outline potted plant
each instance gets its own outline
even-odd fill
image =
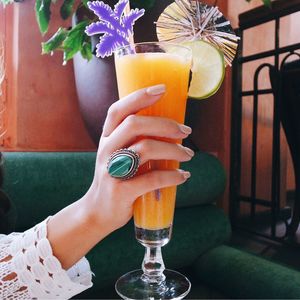
[[[55,50],[64,51],[64,64],[73,57],[74,72],[78,99],[81,113],[89,133],[95,143],[97,143],[101,134],[103,124],[109,107],[118,97],[114,61],[112,57],[101,59],[95,57],[94,52],[95,46],[98,42],[97,37],[88,37],[84,32],[86,26],[94,20],[94,15],[86,9],[86,3],[81,2],[72,16],[72,29],[59,28],[55,34],[46,42],[42,44],[43,53],[50,53]],[[166,6],[174,0],[137,0],[130,2],[132,8],[145,8],[146,12],[143,18],[137,21],[135,28],[135,42],[147,41],[156,40],[155,26],[154,22]],[[105,2],[113,6],[118,0],[106,0]]]
[[[70,27],[59,27],[54,35],[49,39],[42,43],[42,54],[49,54],[55,51],[63,51],[63,65],[73,58],[76,84],[79,103],[84,121],[91,136],[96,144],[99,138],[108,107],[118,98],[113,60],[112,58],[98,59],[93,54],[98,39],[88,37],[84,32],[86,26],[94,21],[94,16],[87,8],[87,0],[80,0],[79,3],[74,0],[63,0],[58,2],[51,0],[35,0],[35,10],[37,22],[42,36],[48,31],[49,24],[51,21],[51,8],[55,5],[60,5],[60,15],[63,20],[70,19]],[[135,26],[135,41],[139,42],[156,40],[155,27],[154,22],[166,6],[175,0],[130,0],[131,7],[145,8],[146,12],[144,17],[137,21],[137,26]],[[112,6],[118,1],[116,0],[103,0]],[[0,0],[4,5],[13,2],[13,0]],[[260,0],[269,6],[272,0]],[[218,1],[212,0],[209,4],[216,4]]]

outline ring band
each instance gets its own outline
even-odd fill
[[[124,148],[116,151],[112,153],[108,160],[107,164],[107,168],[108,172],[111,177],[120,179],[125,180],[131,178],[135,175],[138,170],[140,161],[140,157],[138,153],[131,149]]]

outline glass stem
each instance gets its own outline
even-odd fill
[[[165,280],[165,276],[163,273],[165,269],[165,266],[163,260],[161,251],[161,247],[146,246],[144,259],[142,265],[142,269],[144,273],[142,276],[142,280],[146,281],[148,283],[156,284],[160,284]]]

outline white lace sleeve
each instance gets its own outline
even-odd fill
[[[0,235],[0,299],[68,299],[92,286],[92,273],[87,259],[83,258],[71,268],[67,272],[63,269],[58,259],[53,255],[51,246],[47,238],[47,219],[33,228],[23,233],[13,233],[9,235]]]

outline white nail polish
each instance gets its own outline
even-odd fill
[[[180,131],[185,134],[191,134],[192,133],[192,129],[188,126],[181,124],[180,126],[179,124]]]
[[[191,157],[195,156],[194,155],[194,151],[192,149],[185,147],[184,148],[185,152]]]
[[[191,177],[191,173],[187,171],[181,170],[180,171],[182,174],[184,178],[185,179],[189,179]]]
[[[151,96],[155,96],[160,95],[164,93],[165,93],[166,90],[166,86],[164,84],[160,84],[158,85],[152,86],[147,88],[146,91],[147,94]]]

